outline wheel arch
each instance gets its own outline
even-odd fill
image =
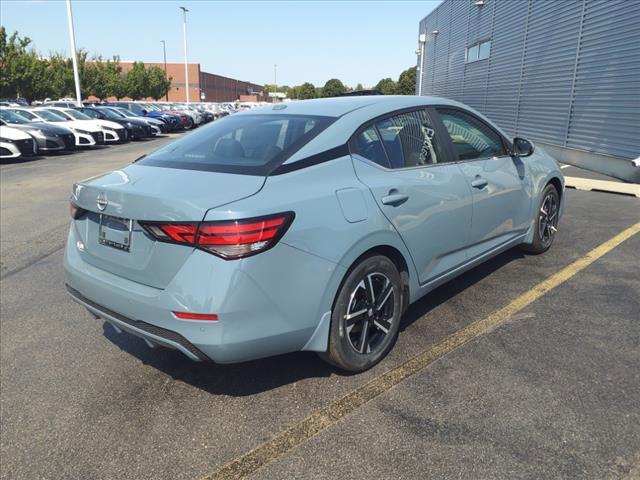
[[[364,258],[373,254],[379,254],[388,257],[398,269],[403,283],[403,313],[409,306],[412,292],[418,288],[416,271],[410,256],[396,231],[383,231],[364,238],[350,249],[342,258],[339,264],[342,268],[336,270],[336,275],[328,284],[324,296],[323,304],[325,308],[318,326],[312,336],[302,350],[323,352],[327,350],[331,316],[337,295],[350,271]]]

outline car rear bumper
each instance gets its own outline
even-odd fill
[[[162,345],[179,350],[193,360],[204,360],[201,355],[217,363],[235,363],[304,349],[316,331],[322,317],[331,307],[332,298],[325,297],[326,288],[337,269],[343,267],[280,243],[270,250],[259,255],[238,261],[226,261],[199,250],[194,250],[172,280],[162,289],[135,282],[96,267],[83,260],[78,250],[76,234],[72,225],[65,253],[65,267],[67,284],[74,299],[86,307],[94,317],[100,317],[123,330],[143,338],[154,345]],[[183,320],[176,318],[172,312],[215,313],[219,321]]]
[[[69,294],[73,300],[82,305],[97,318],[101,318],[112,324],[118,332],[125,331],[144,339],[151,346],[159,345],[181,351],[186,356],[195,361],[207,361],[210,359],[192,344],[178,333],[137,320],[133,320],[103,307],[88,299],[67,284],[66,286]]]

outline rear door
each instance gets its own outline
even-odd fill
[[[391,115],[363,126],[354,136],[350,144],[356,176],[369,187],[379,207],[400,234],[409,251],[418,272],[420,283],[425,283],[453,269],[466,261],[465,248],[469,238],[472,208],[472,202],[468,186],[458,166],[450,161],[449,152],[443,147],[444,140],[433,126],[428,109],[422,108]]]
[[[507,142],[502,135],[480,118],[465,110],[449,107],[437,107],[438,118],[436,121],[441,121],[456,159],[473,195],[473,216],[469,252],[469,259],[477,257],[525,233],[530,224],[532,203],[532,187],[529,166],[518,157],[513,157],[508,153]]]

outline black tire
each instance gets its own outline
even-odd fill
[[[402,297],[403,291],[400,275],[396,267],[390,259],[381,255],[372,255],[362,259],[349,270],[335,299],[332,314],[328,351],[319,355],[326,361],[342,369],[352,372],[362,372],[372,367],[385,357],[394,345],[398,333],[403,303]],[[357,315],[352,314],[362,312]]]
[[[559,194],[556,188],[553,184],[549,184],[544,190],[541,196],[541,200],[538,206],[535,219],[535,228],[533,242],[521,245],[522,250],[528,253],[535,254],[541,254],[547,251],[552,245],[557,230],[560,205],[560,199]]]

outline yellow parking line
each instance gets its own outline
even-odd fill
[[[513,315],[526,307],[549,291],[566,281],[626,240],[640,232],[640,222],[632,226],[592,250],[585,255],[516,298],[512,302],[482,319],[472,323],[446,338],[435,346],[377,377],[283,431],[277,434],[273,438],[227,463],[218,470],[206,476],[203,480],[238,479],[244,478],[254,473],[260,468],[298,446],[329,427],[340,419],[429,365],[439,358],[498,326]]]

